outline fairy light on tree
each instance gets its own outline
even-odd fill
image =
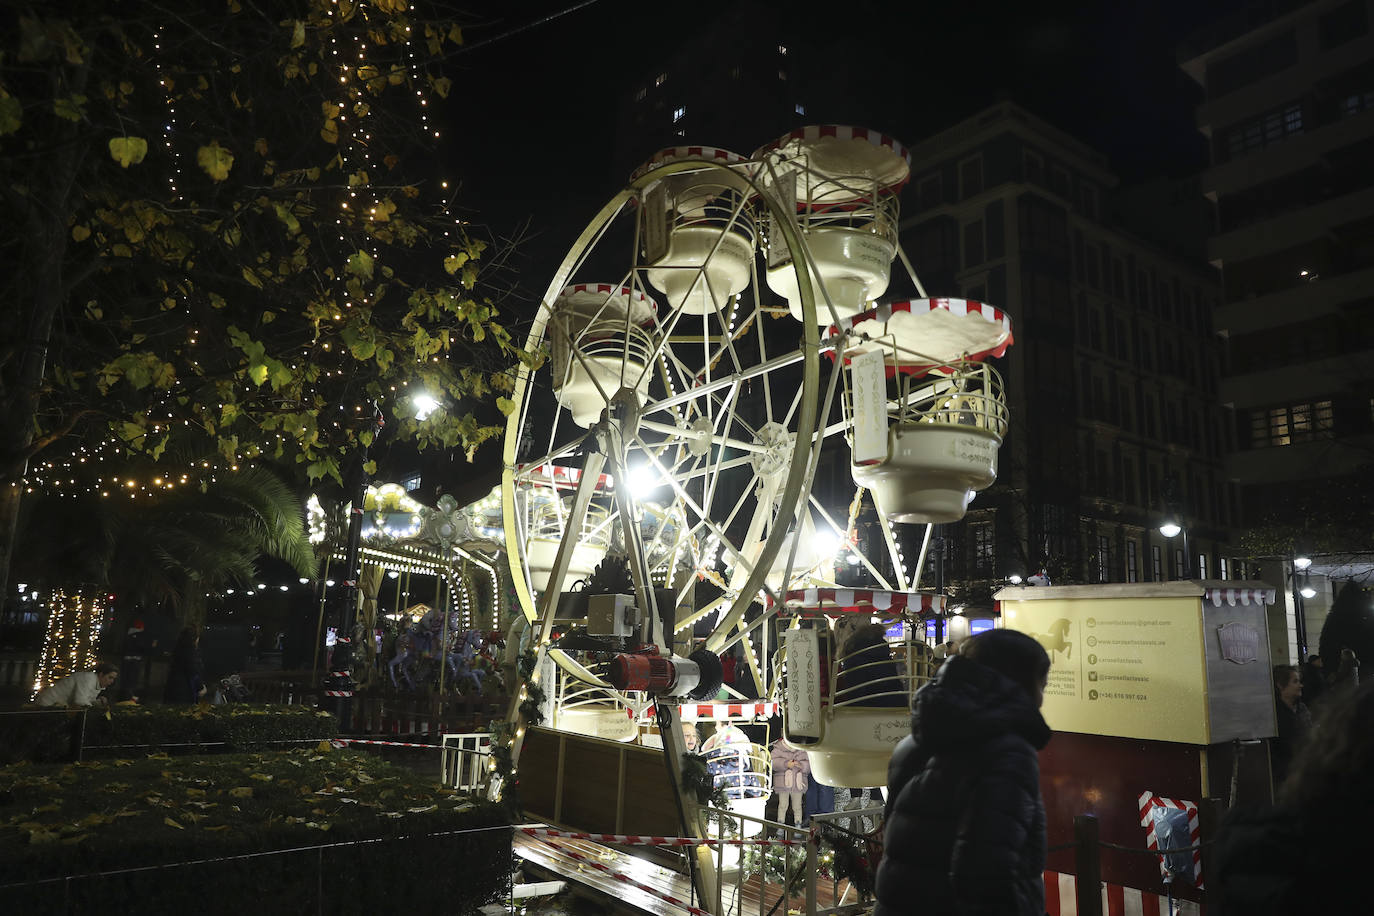
[[[510,411],[510,362],[540,360],[520,351],[478,289],[482,246],[452,214],[448,183],[430,179],[437,130],[430,110],[453,86],[441,68],[462,37],[454,22],[426,18],[400,1],[302,0],[294,20],[253,4],[190,5],[169,18],[159,5],[133,3],[112,19],[94,2],[87,16],[67,5],[41,6],[0,39],[0,181],[26,189],[7,222],[15,269],[9,279],[12,336],[37,342],[32,355],[3,365],[0,423],[17,432],[0,457],[0,593],[3,589],[20,498],[33,491],[95,492],[125,500],[204,483],[260,460],[299,466],[308,479],[339,478],[366,425],[354,408],[415,384],[435,392],[450,404],[486,400]],[[496,432],[469,414],[449,410],[420,424],[400,401],[389,407],[391,434],[425,448],[457,449],[468,455]],[[124,467],[134,470],[132,487],[108,479]]]
[[[94,667],[98,659],[99,637],[105,611],[104,597],[94,591],[69,593],[60,589],[50,593],[46,603],[48,618],[36,676],[32,689],[31,698],[44,688],[65,676]]]

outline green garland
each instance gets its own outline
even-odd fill
[[[838,828],[831,824],[819,824],[818,839],[822,847],[830,850],[832,858],[831,869],[836,880],[847,880],[864,901],[872,899],[875,887],[877,866],[882,856],[882,839],[881,828],[871,835],[859,835]]]

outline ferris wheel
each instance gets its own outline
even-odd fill
[[[869,615],[895,606],[908,615],[938,610],[938,601],[922,601],[901,557],[894,525],[960,518],[975,492],[992,483],[1007,417],[998,376],[983,360],[1002,353],[1012,338],[1005,314],[978,302],[925,298],[879,306],[899,257],[923,298],[925,294],[899,245],[897,194],[909,177],[909,154],[892,138],[860,128],[821,126],[796,130],[747,156],[709,147],[672,147],[648,160],[592,220],[561,264],[541,303],[525,347],[550,357],[539,369],[522,366],[516,378],[504,449],[503,516],[516,596],[561,685],[563,726],[628,741],[634,718],[660,696],[704,698],[719,688],[717,653],[735,646],[756,683],[779,696],[806,697],[795,684],[783,692],[766,619],[797,614],[799,594],[835,588],[835,556],[843,551],[871,577],[872,594],[903,596],[830,609]],[[846,449],[856,485],[847,510],[823,505],[811,492],[818,465],[825,448]],[[569,598],[605,572],[607,556],[624,558],[618,589],[634,601]],[[859,541],[854,526],[865,491],[870,491],[882,537]],[[609,657],[603,646],[637,642],[652,651]],[[800,743],[821,745],[824,738],[809,726]],[[841,662],[838,644],[823,663]]]

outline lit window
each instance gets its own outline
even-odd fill
[[[778,51],[780,55],[785,56],[788,54],[788,48],[784,45],[778,45]]]
[[[785,69],[778,69],[778,78],[784,81],[787,79],[787,75]]]
[[[685,116],[686,110],[685,106],[683,107],[679,107],[674,109],[672,117],[673,122],[675,123],[681,120]]]
[[[636,101],[642,101],[646,98],[647,94],[647,87],[641,87],[636,94]]]
[[[663,85],[669,76],[665,73],[660,73],[655,79],[654,85],[657,87]]]
[[[804,104],[799,103],[795,105],[795,113],[798,115],[805,115],[806,112]]]
[[[1230,572],[1228,558],[1223,556],[1219,558],[1219,576],[1221,580],[1228,580],[1230,577]]]

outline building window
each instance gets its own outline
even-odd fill
[[[778,71],[778,80],[784,81],[788,78],[785,70],[780,68]]]
[[[1182,548],[1177,548],[1173,550],[1173,567],[1171,575],[1174,580],[1178,580],[1183,578],[1184,559],[1184,552]]]
[[[1301,102],[1291,102],[1229,128],[1225,132],[1225,150],[1228,158],[1235,158],[1257,149],[1277,143],[1291,136],[1302,133],[1304,129]]]
[[[964,249],[963,266],[967,268],[976,266],[984,262],[984,247],[983,222],[980,220],[969,223],[963,227],[963,241]]]
[[[739,79],[741,75],[741,67],[737,65],[732,67],[730,71],[730,75],[732,79]]]
[[[636,94],[636,101],[642,101],[646,98],[647,94],[647,87],[641,87]]]
[[[1052,166],[1049,171],[1049,185],[1051,190],[1063,198],[1070,199],[1071,190],[1070,175],[1066,169],[1056,166]]]
[[[685,116],[686,110],[685,106],[673,109],[672,118],[674,123],[678,122]]]
[[[1129,583],[1134,583],[1138,581],[1138,572],[1137,565],[1138,561],[1137,552],[1137,543],[1131,539],[1126,542],[1126,581]]]
[[[961,199],[966,199],[981,193],[983,189],[983,179],[982,160],[981,156],[975,156],[960,163],[959,167],[960,187],[960,193]]]
[[[406,492],[412,492],[420,488],[421,482],[421,475],[417,473],[402,479],[401,485]]]
[[[1098,217],[1098,193],[1096,187],[1086,182],[1081,185],[1081,201],[1082,211],[1085,216],[1095,221]]]
[[[1098,535],[1097,540],[1096,573],[1098,582],[1110,582],[1110,541],[1108,536]]]
[[[1357,115],[1367,110],[1374,109],[1374,91],[1366,91],[1366,92],[1347,95],[1341,101],[1340,113],[1343,118]]]
[[[1208,578],[1207,560],[1207,556],[1205,552],[1199,552],[1196,557],[1197,561],[1197,578],[1204,579]]]
[[[778,53],[783,56],[785,56],[788,54],[788,50],[787,46],[783,45],[778,45]]]
[[[1307,403],[1301,403],[1251,411],[1251,448],[1284,446],[1297,442],[1304,442],[1323,437],[1333,429],[1333,408],[1330,400]]]
[[[994,569],[995,561],[994,526],[992,522],[982,522],[972,526],[973,544],[973,559],[974,571],[978,574],[991,575]]]
[[[800,115],[805,115],[806,113],[805,106],[798,102],[795,106],[795,114]]]
[[[937,172],[921,180],[918,186],[918,207],[922,210],[930,209],[939,206],[941,202],[941,178]]]
[[[1221,556],[1218,561],[1219,563],[1219,576],[1221,580],[1227,580],[1230,578],[1229,573],[1229,567],[1228,558]]]
[[[667,81],[668,76],[665,72],[659,74],[655,79],[654,83],[655,87],[661,86]]]
[[[1364,0],[1347,0],[1349,1],[1322,15],[1319,21],[1320,44],[1323,50],[1329,50],[1367,34],[1368,26]]]
[[[1156,545],[1151,545],[1151,559],[1152,581],[1163,581],[1161,553],[1161,548]]]

